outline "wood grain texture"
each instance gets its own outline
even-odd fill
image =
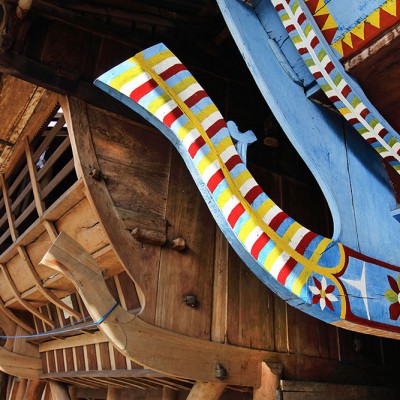
[[[205,399],[212,400],[219,400],[222,394],[225,389],[226,385],[222,383],[214,383],[196,382],[190,392],[186,400],[201,400]]]
[[[171,166],[171,177],[169,189],[166,218],[169,222],[168,231],[168,238],[182,237],[186,240],[187,248],[181,252],[172,251],[167,248],[162,248],[161,255],[157,297],[156,325],[189,336],[209,340],[211,325],[211,310],[215,225],[203,200],[197,190],[190,175],[179,156],[174,151]],[[195,295],[199,303],[198,307],[189,307],[184,304],[185,295]],[[204,221],[211,222],[205,225]]]

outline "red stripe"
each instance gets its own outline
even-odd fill
[[[334,103],[338,102],[341,100],[336,96],[330,96],[329,99]]]
[[[370,113],[370,111],[366,108],[362,110],[360,114],[363,118],[366,118]]]
[[[172,123],[182,115],[184,113],[177,107],[176,107],[163,118],[163,123],[169,127],[171,127]]]
[[[269,225],[273,230],[277,230],[278,228],[281,224],[287,217],[287,215],[282,211],[273,218]]]
[[[208,96],[206,92],[203,90],[199,90],[188,98],[188,99],[185,100],[185,104],[190,108],[200,101],[202,99]]]
[[[317,79],[322,78],[323,76],[321,72],[320,71],[316,71],[318,72],[313,73],[314,78]]]
[[[286,27],[287,32],[289,33],[295,30],[295,28],[293,24],[289,25]]]
[[[258,257],[260,252],[267,243],[269,242],[270,238],[263,232],[257,240],[256,240],[251,249],[251,254],[256,260]]]
[[[329,73],[334,69],[334,64],[330,61],[329,61],[325,68],[325,71]]]
[[[290,258],[283,266],[278,275],[277,280],[283,285],[285,284],[286,280],[289,275],[293,270],[297,263],[296,259]]]
[[[243,206],[239,203],[233,209],[228,217],[228,219],[227,220],[231,227],[233,228],[237,221],[244,212],[245,210]]]
[[[223,128],[227,126],[226,125],[225,121],[222,118],[218,120],[206,130],[206,132],[209,138],[211,138],[218,132]]]
[[[229,159],[225,164],[229,171],[230,171],[237,165],[242,162],[242,161],[239,155],[235,154],[230,158]]]
[[[311,41],[310,43],[313,48],[315,48],[319,43],[319,41],[317,37],[315,36]]]
[[[395,157],[389,155],[389,156],[384,157],[385,161],[389,162],[396,161],[397,161]]]
[[[186,70],[185,66],[183,64],[179,63],[170,67],[164,71],[160,74],[159,75],[163,80],[167,80],[168,79],[174,75],[181,71]]]
[[[253,202],[263,191],[259,185],[256,185],[244,196],[246,200],[249,204],[252,204]]]
[[[347,85],[342,89],[341,93],[342,93],[346,98],[348,95],[351,91],[350,87]]]
[[[156,82],[152,79],[150,79],[150,80],[144,83],[131,92],[130,97],[132,99],[136,102],[139,102],[140,99],[158,86]]]
[[[295,250],[300,254],[303,255],[311,241],[318,236],[316,233],[310,231],[306,234],[305,234],[297,246]]]
[[[378,141],[374,138],[369,138],[368,140],[367,138],[367,142],[370,144],[372,144]]]
[[[382,139],[383,138],[388,134],[388,131],[384,128],[383,127],[379,133],[379,135]]]
[[[349,123],[353,125],[354,125],[360,122],[357,118],[352,118],[348,120]]]
[[[275,6],[275,10],[278,12],[284,9],[284,8],[283,4],[278,4]]]
[[[218,185],[224,178],[224,176],[220,168],[217,172],[216,171],[212,177],[211,177],[207,183],[207,186],[211,192],[212,193]]]
[[[308,49],[306,47],[302,47],[298,49],[299,54],[302,55],[303,55],[308,53]]]
[[[190,145],[190,146],[188,150],[189,153],[192,158],[194,158],[197,152],[205,143],[204,139],[200,136]]]
[[[306,18],[304,14],[305,13],[301,13],[297,20],[297,21],[299,24],[300,26],[306,19]]]

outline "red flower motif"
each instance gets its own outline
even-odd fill
[[[399,318],[400,314],[400,275],[398,278],[397,283],[396,281],[392,276],[388,276],[388,281],[391,288],[391,289],[386,291],[385,293],[385,297],[392,303],[389,307],[389,312],[391,321],[392,320],[396,320]]]

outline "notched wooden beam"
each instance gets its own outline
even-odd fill
[[[99,325],[99,329],[105,334],[113,345],[124,355],[135,362],[147,368],[167,374],[205,382],[214,382],[221,383],[220,378],[216,373],[216,365],[223,365],[227,372],[223,384],[246,386],[259,386],[261,376],[261,363],[265,356],[265,352],[237,347],[198,339],[177,334],[154,326],[144,322],[138,317],[129,313],[119,306],[114,308],[115,302],[106,285],[100,270],[92,256],[65,233],[61,233],[41,261],[43,265],[53,268],[69,277],[77,288],[93,320],[98,320],[107,314],[107,318]]]

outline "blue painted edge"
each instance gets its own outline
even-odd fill
[[[234,233],[219,209],[215,201],[193,164],[186,150],[173,132],[162,123],[153,115],[126,96],[97,79],[94,84],[98,87],[130,108],[144,118],[163,134],[175,147],[183,159],[187,167],[207,205],[214,219],[231,246],[242,260],[261,281],[276,294],[289,304],[315,317],[328,323],[333,323],[339,321],[338,317],[332,313],[320,310],[306,303],[299,297],[294,294],[279,283],[268,271],[261,269],[254,258],[247,251]]]

